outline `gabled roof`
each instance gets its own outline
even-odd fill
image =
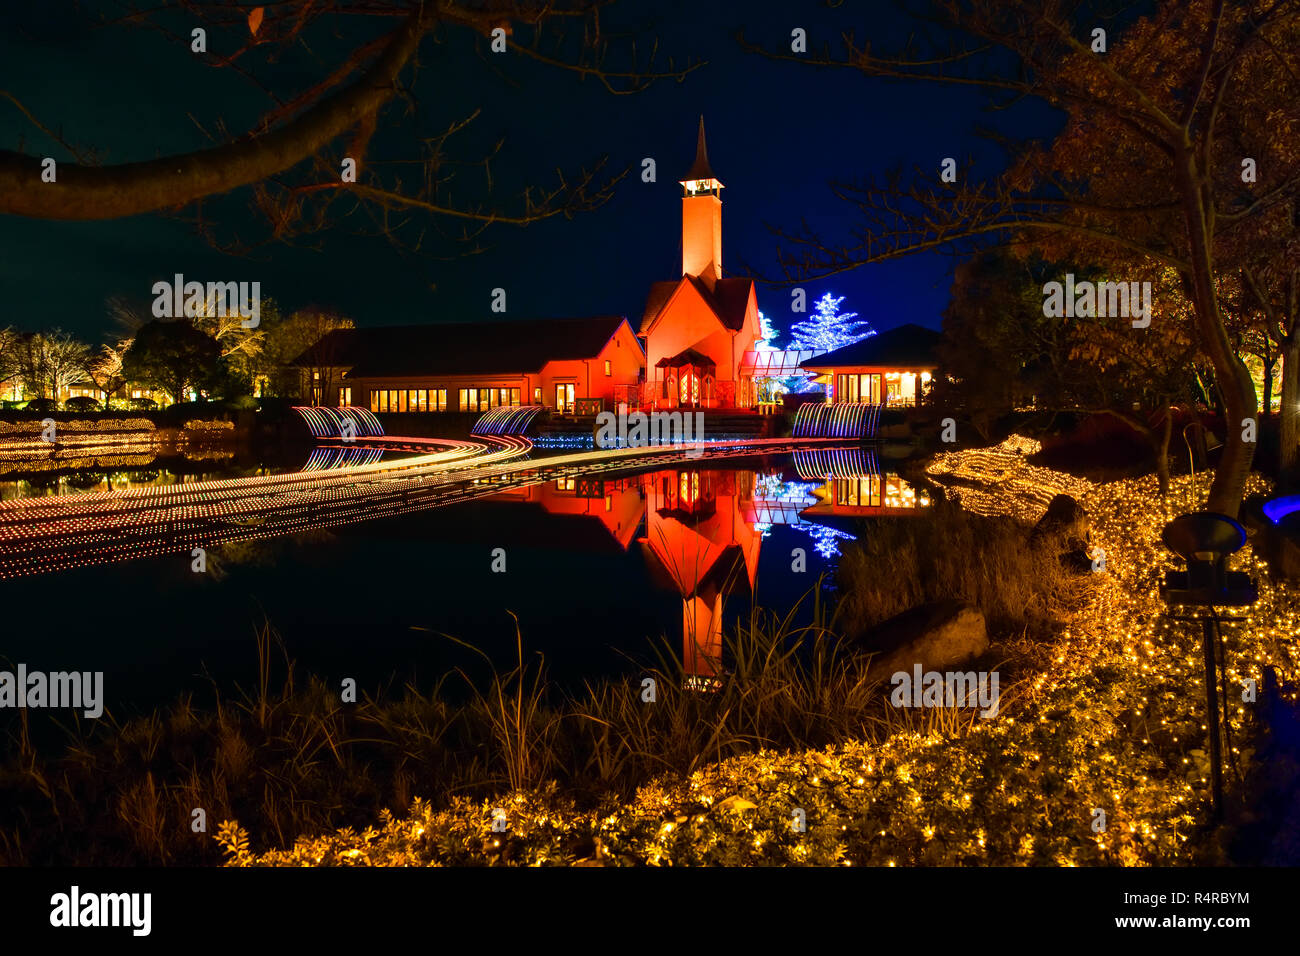
[[[801,367],[807,369],[827,369],[857,366],[909,369],[934,369],[938,367],[936,348],[941,338],[940,332],[915,324],[907,324],[882,332],[855,343],[825,353],[801,363]]]
[[[644,336],[680,286],[687,283],[693,286],[724,327],[734,332],[744,328],[747,308],[754,281],[747,278],[726,278],[717,280],[713,291],[697,276],[685,275],[678,280],[653,283],[647,299],[639,334]]]
[[[716,367],[714,360],[692,348],[688,348],[674,356],[662,358],[656,364],[656,368],[679,368],[690,366],[701,368]]]
[[[477,375],[537,373],[550,360],[595,359],[626,320],[622,315],[576,319],[550,319],[455,323],[335,330],[294,360],[294,366],[326,365],[351,368],[350,378],[473,374]]]

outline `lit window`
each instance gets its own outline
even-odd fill
[[[679,499],[681,504],[686,505],[694,504],[699,499],[699,472],[682,472],[679,476]]]
[[[604,363],[604,373],[607,377],[612,375],[612,361],[607,359]]]

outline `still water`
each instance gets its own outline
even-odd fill
[[[527,660],[542,654],[553,679],[571,686],[593,677],[628,672],[668,648],[702,678],[717,673],[721,631],[756,605],[784,612],[817,587],[831,587],[837,557],[865,517],[912,513],[929,502],[896,476],[881,473],[855,450],[702,462],[602,479],[566,477],[451,506],[287,537],[227,544],[209,551],[207,573],[193,573],[188,555],[169,555],[0,582],[7,626],[0,647],[0,667],[25,663],[30,670],[104,671],[108,708],[119,716],[142,712],[191,692],[200,704],[256,685],[256,631],[269,623],[302,673],[315,673],[334,685],[351,676],[363,691],[396,694],[408,680],[426,691],[437,677],[460,665],[475,679],[484,672],[480,661],[451,637],[479,646],[502,671],[515,664],[517,626]],[[267,465],[232,461],[170,471],[155,464],[130,480],[159,481],[256,473]]]

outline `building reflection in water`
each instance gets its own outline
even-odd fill
[[[809,532],[814,543],[853,536],[833,526],[837,520],[851,528],[854,519],[910,515],[930,504],[928,495],[911,487],[904,479],[881,471],[872,452],[861,448],[794,453],[793,471],[698,467],[659,471],[612,480],[571,477],[501,493],[497,500],[527,502],[551,514],[593,518],[620,549],[640,548],[654,586],[677,594],[681,602],[682,658],[685,672],[706,687],[723,674],[723,613],[726,597],[753,596],[762,541],[774,524],[786,525]],[[566,546],[593,545],[590,534],[570,534]]]

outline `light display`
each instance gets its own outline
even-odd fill
[[[812,402],[803,404],[798,408],[792,428],[792,436],[796,438],[825,437],[844,439],[854,439],[873,436],[877,432],[881,405],[844,403],[830,404]]]
[[[471,434],[478,435],[523,435],[536,417],[544,408],[540,405],[519,406],[504,406],[490,410],[480,417],[473,427]]]
[[[0,579],[206,548],[230,541],[272,537],[386,517],[482,497],[509,487],[521,487],[565,477],[670,464],[682,459],[721,458],[796,447],[789,439],[750,439],[577,452],[536,461],[527,459],[533,443],[519,436],[482,436],[475,441],[373,435],[354,445],[413,452],[412,457],[285,474],[0,501]],[[322,416],[317,427],[337,426],[339,418]]]
[[[303,418],[314,438],[321,439],[343,437],[345,430],[350,431],[352,437],[361,436],[369,437],[382,436],[384,432],[381,424],[377,418],[370,410],[355,406],[336,408],[325,406],[294,406],[293,410]]]

